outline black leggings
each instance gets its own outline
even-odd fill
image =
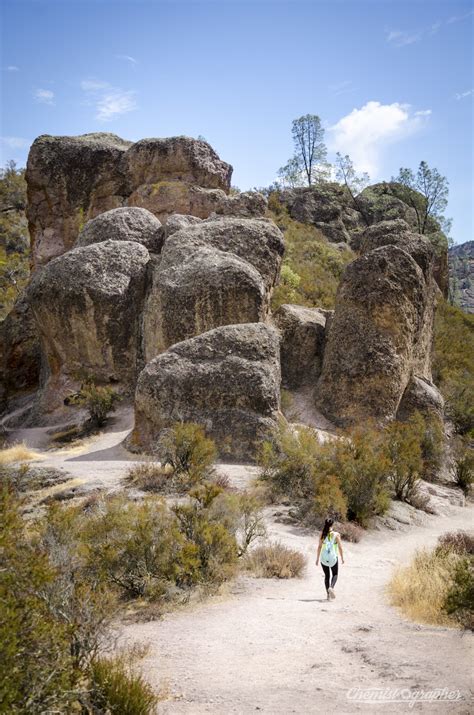
[[[325,580],[325,584],[326,590],[335,586],[338,576],[338,560],[332,567],[321,564],[324,572]],[[330,575],[332,569],[332,578],[330,581]]]

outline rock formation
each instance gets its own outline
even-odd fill
[[[420,342],[431,297],[423,272],[417,263],[407,252],[395,245],[386,245],[372,250],[348,265],[339,286],[334,314],[327,339],[322,372],[317,388],[317,403],[323,414],[340,426],[371,418],[384,422],[395,418],[400,401],[417,364],[423,361]]]
[[[110,240],[119,241],[135,241],[142,244],[151,252],[160,253],[163,244],[164,236],[161,222],[150,212],[145,209],[133,207],[121,207],[123,208],[112,209],[101,214],[87,222],[79,235],[75,246],[85,246]]]
[[[204,425],[206,432],[216,441],[221,457],[244,460],[253,458],[259,445],[275,427],[279,412],[280,378],[278,333],[272,328],[263,324],[241,324],[217,328],[175,345],[148,363],[139,376],[135,404],[135,427],[129,442],[134,447],[154,452],[161,431],[179,421],[191,421]]]
[[[0,325],[0,408],[4,408],[13,396],[27,392],[38,387],[41,367],[41,352],[37,329],[30,307],[23,294],[15,304],[13,309]]]
[[[144,353],[147,362],[175,343],[223,325],[264,321],[268,315],[271,291],[277,281],[284,247],[282,234],[272,222],[265,220],[235,218],[207,219],[177,231],[167,238],[159,261],[155,262],[144,315]]]
[[[125,391],[133,390],[137,376],[140,346],[140,321],[145,295],[147,269],[149,254],[145,247],[136,242],[106,241],[74,249],[50,262],[35,274],[27,292],[27,297],[36,322],[48,368],[41,401],[41,411],[51,411],[60,405],[65,396],[78,387],[83,379],[91,378],[100,383],[119,383]]]
[[[304,188],[286,189],[278,193],[279,200],[286,206],[291,217],[298,221],[314,225],[332,243],[344,242],[349,244],[353,250],[358,251],[362,235],[368,227],[382,222],[388,226],[388,222],[403,222],[404,230],[416,235],[419,230],[418,219],[414,208],[402,199],[408,196],[406,188],[394,182],[384,182],[367,187],[357,195],[351,194],[347,188],[335,183],[327,183]],[[448,275],[447,252],[440,247],[435,256],[433,272],[436,281],[443,295],[447,298],[448,290]],[[433,231],[439,231],[435,221],[431,220]],[[399,228],[393,228],[391,234],[399,232]]]
[[[412,376],[402,397],[396,416],[398,420],[407,420],[416,410],[426,417],[434,416],[442,420],[444,411],[444,401],[442,396],[439,391],[433,383],[425,379],[420,378],[416,376]]]
[[[111,134],[96,133],[75,137],[40,136],[34,142],[29,153],[26,176],[28,187],[28,215],[34,268],[41,265],[73,248],[81,229],[87,221],[110,209],[127,206],[148,209],[162,222],[174,213],[187,214],[205,219],[213,213],[224,215],[260,216],[265,212],[266,202],[261,194],[248,193],[229,196],[232,167],[221,160],[207,142],[184,137],[174,137],[166,139],[145,139],[133,144]]]
[[[325,311],[313,308],[307,308],[297,305],[285,305],[280,306],[273,318],[280,333],[280,357],[283,388],[296,389],[302,385],[315,384],[321,371],[324,350],[326,319]]]
[[[464,312],[470,313],[474,313],[474,241],[469,241],[465,243],[453,246],[449,250],[450,294],[455,304],[459,306]]]

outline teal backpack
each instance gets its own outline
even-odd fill
[[[326,537],[323,542],[323,546],[320,559],[322,564],[329,567],[333,567],[336,563],[338,558],[338,549],[337,544],[336,537],[333,533],[329,533]]]

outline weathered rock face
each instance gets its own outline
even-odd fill
[[[349,229],[360,229],[362,225],[361,218],[354,209],[350,194],[342,185],[334,183],[327,183],[305,188],[287,189],[279,193],[280,201],[287,207],[291,217],[302,223],[308,223],[317,227],[330,242],[338,243],[342,242],[349,243],[350,239]]]
[[[285,388],[294,389],[306,384],[314,384],[320,375],[324,351],[326,316],[318,309],[306,308],[301,306],[284,304],[280,307],[273,317],[281,335],[280,348],[280,356],[282,379],[282,384]]]
[[[0,409],[5,406],[8,400],[15,394],[35,389],[38,385],[41,365],[41,358],[40,345],[37,328],[30,308],[23,295],[18,300],[9,314],[0,325]]]
[[[451,288],[451,294],[455,303],[465,312],[470,313],[474,313],[474,241],[467,241],[469,242],[454,246],[449,249],[449,277]]]
[[[341,281],[336,300],[336,307],[327,338],[321,377],[317,386],[316,399],[321,412],[337,424],[344,425],[370,418],[383,422],[394,418],[402,396],[412,375],[429,298],[423,271],[408,253],[396,246],[388,245],[373,250],[348,265]]]
[[[427,417],[434,416],[442,419],[444,411],[444,401],[442,396],[434,384],[424,379],[413,376],[407,386],[401,400],[397,413],[397,419],[402,420],[406,420],[417,411]]]
[[[266,201],[262,195],[253,192],[233,195],[229,195],[232,167],[221,160],[208,143],[186,137],[175,137],[164,139],[145,139],[133,144],[114,135],[97,133],[74,137],[55,137],[44,135],[35,140],[29,154],[26,175],[28,186],[28,214],[34,268],[71,249],[75,243],[79,232],[87,221],[110,209],[127,206],[148,209],[162,222],[175,213],[207,218],[212,214],[248,217],[262,216],[265,211]]]
[[[37,138],[30,149],[27,165],[26,177],[28,188],[28,216],[33,261],[35,266],[47,263],[50,259],[62,254],[73,247],[80,229],[85,221],[109,209],[122,205],[127,192],[126,179],[121,169],[121,160],[130,143],[112,134],[97,133],[74,137],[56,137],[44,135]]]
[[[151,252],[160,253],[163,242],[163,231],[161,222],[150,212],[145,209],[133,207],[124,207],[107,211],[88,221],[79,234],[76,246],[85,246],[110,240],[119,241],[135,241],[145,246]]]
[[[354,196],[344,187],[338,184],[328,183],[305,188],[289,189],[279,192],[279,199],[287,208],[291,217],[301,222],[311,224],[318,228],[329,241],[335,243],[348,242],[353,250],[358,251],[363,233],[373,225],[393,223],[398,225],[392,229],[392,233],[410,232],[413,236],[420,230],[415,209],[403,200],[408,191],[395,182],[383,182],[368,187],[359,194]],[[444,296],[448,294],[447,252],[440,249],[436,254],[433,269],[435,279]]]
[[[147,364],[138,379],[135,402],[135,428],[130,439],[130,445],[152,452],[155,448],[161,431],[179,421],[192,421],[202,424],[217,444],[222,457],[237,459],[253,459],[260,442],[269,436],[279,415],[280,374],[279,361],[279,341],[277,331],[265,324],[245,324],[221,327],[177,344]]]
[[[144,353],[147,362],[173,344],[223,325],[264,321],[268,313],[271,291],[278,278],[284,246],[281,232],[272,222],[265,220],[223,218],[204,221],[175,232],[167,238],[159,261],[154,264],[152,279],[143,319]]]
[[[133,144],[123,159],[124,172],[131,186],[137,189],[140,185],[157,183],[170,179],[209,188],[229,190],[232,172],[232,167],[225,162],[221,161],[217,154],[207,142],[198,140],[183,136],[178,137],[143,139]]]
[[[137,243],[122,241],[106,241],[85,247],[79,247],[52,261],[35,275],[27,291],[27,297],[39,331],[49,371],[45,381],[40,410],[51,411],[60,405],[65,395],[87,377],[99,383],[120,383],[125,391],[134,386],[138,369],[140,337],[140,318],[144,303],[146,277],[149,254],[145,247]]]
[[[397,246],[409,254],[422,270],[425,282],[425,308],[422,327],[415,345],[413,360],[413,372],[421,377],[431,381],[431,360],[433,333],[433,328],[437,289],[434,274],[436,259],[433,246],[427,238],[419,234],[413,233],[405,221],[400,219],[392,221],[384,221],[367,228],[361,236],[359,248],[360,253],[364,254],[376,248],[388,245],[393,245]]]

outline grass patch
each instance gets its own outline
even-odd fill
[[[417,551],[411,563],[407,566],[396,568],[387,589],[391,604],[397,607],[412,620],[427,624],[469,628],[474,628],[474,558],[472,554],[474,538],[464,532],[450,533],[440,538],[438,546],[433,550],[423,549]]]
[[[245,568],[250,571],[258,578],[274,578],[285,579],[303,576],[306,565],[306,560],[304,556],[301,552],[291,549],[278,542],[275,542],[257,547],[248,553],[245,559]]]
[[[44,456],[29,447],[24,443],[19,443],[0,450],[0,465],[5,465],[42,459]]]

